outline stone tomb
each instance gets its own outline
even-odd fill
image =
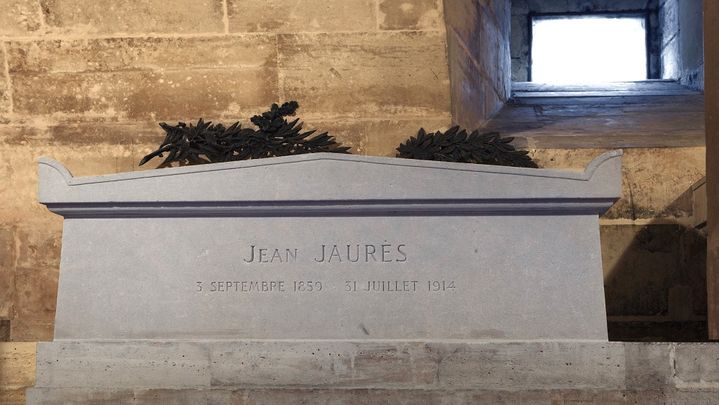
[[[78,178],[53,159],[40,159],[40,202],[65,218],[54,342],[38,346],[38,385],[33,398],[39,402],[53,389],[77,387],[78,381],[92,381],[93,390],[121,386],[141,369],[161,362],[179,364],[194,351],[229,345],[239,351],[259,341],[273,342],[277,368],[289,346],[308,345],[320,351],[339,345],[375,345],[379,342],[450,342],[585,341],[606,342],[607,336],[598,218],[620,195],[621,152],[613,151],[596,158],[583,172],[531,169],[319,153],[298,156]],[[195,382],[164,372],[166,379],[145,388],[211,387]],[[239,367],[229,355],[214,366]],[[95,357],[112,364],[98,371]],[[312,376],[311,369],[295,372]]]

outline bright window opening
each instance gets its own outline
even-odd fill
[[[647,59],[645,19],[641,17],[628,17],[614,18],[589,16],[579,17],[534,17],[532,23],[531,81],[535,82],[552,83],[596,83],[616,81],[647,80]]]

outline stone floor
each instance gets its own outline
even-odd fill
[[[704,145],[704,102],[702,93],[682,86],[673,81],[654,80],[642,82],[627,82],[597,85],[552,85],[527,82],[514,83],[512,99],[484,129],[498,131],[503,135],[515,137],[517,146],[529,148],[606,148],[649,147],[687,147]]]

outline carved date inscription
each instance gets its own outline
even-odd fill
[[[305,292],[322,291],[323,285],[321,281],[301,280],[295,280],[288,282],[284,280],[245,280],[241,281],[196,281],[196,292],[213,293],[273,293],[296,292]]]
[[[195,292],[205,294],[228,293],[320,293],[334,287],[333,282],[305,280],[263,280],[259,281],[195,281]],[[351,293],[416,293],[427,292],[431,293],[450,292],[456,289],[454,280],[345,280],[342,292]],[[336,282],[338,288],[341,282]]]

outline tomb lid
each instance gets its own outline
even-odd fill
[[[87,177],[74,177],[60,162],[44,157],[39,159],[39,201],[53,212],[68,217],[259,216],[464,215],[601,214],[611,206],[621,194],[621,149],[605,153],[596,158],[582,171],[555,170],[415,160],[396,158],[320,153],[133,172]]]

